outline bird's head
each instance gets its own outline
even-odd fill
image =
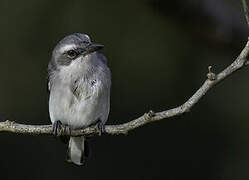
[[[66,66],[70,65],[72,61],[75,61],[81,59],[90,54],[103,48],[104,47],[103,45],[91,42],[90,38],[88,35],[79,33],[74,33],[62,39],[56,46],[53,51],[52,55],[52,59],[51,61],[58,66]]]

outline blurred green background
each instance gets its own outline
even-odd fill
[[[74,0],[70,1],[62,0],[45,0],[27,1],[1,0],[0,5],[0,60],[0,120],[14,120],[19,123],[34,124],[50,124],[48,113],[46,82],[47,66],[53,48],[60,39],[69,34],[79,32],[89,34],[93,41],[106,45],[103,52],[107,57],[112,73],[112,80],[111,109],[108,124],[117,124],[129,121],[151,110],[157,112],[178,106],[188,99],[201,85],[206,80],[207,66],[212,65],[214,72],[218,73],[233,61],[239,54],[246,42],[249,30],[246,24],[240,1],[236,0],[174,0],[125,0],[121,1],[109,0],[104,1],[98,0]],[[112,136],[92,137],[91,142],[91,156],[86,166],[78,167],[65,163],[66,147],[57,139],[51,136],[31,136],[0,133],[0,163],[1,179],[141,179],[225,179],[249,179],[249,97],[248,68],[236,73],[209,91],[191,111],[185,115],[164,120],[144,126],[131,132],[126,136]]]

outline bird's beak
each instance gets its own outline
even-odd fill
[[[99,50],[103,48],[105,46],[100,44],[94,43],[90,43],[84,50],[82,54],[85,56],[86,55]]]

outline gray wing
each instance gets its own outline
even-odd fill
[[[47,74],[48,72],[47,77],[47,88],[49,94],[51,89],[52,84],[51,79],[54,73],[57,71],[56,64],[53,58],[52,58],[49,63],[48,65]]]
[[[51,87],[49,79],[47,79],[47,90],[49,94],[50,92],[50,87],[51,89],[50,85]]]

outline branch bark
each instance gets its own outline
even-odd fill
[[[245,17],[248,25],[249,27],[249,12],[248,7],[246,1],[247,0],[242,0],[242,4],[244,12]]]
[[[245,47],[240,54],[235,60],[235,61],[217,75],[211,72],[211,65],[208,69],[209,71],[207,75],[207,79],[199,89],[183,104],[175,108],[155,113],[151,111],[138,118],[122,124],[116,125],[106,125],[104,133],[114,135],[125,134],[134,129],[144,125],[148,123],[157,121],[175,116],[178,116],[190,111],[190,110],[207,92],[209,90],[213,87],[218,83],[222,81],[229,76],[236,72],[236,71],[245,67],[249,64],[247,59],[249,55],[249,40],[248,40]],[[21,134],[36,135],[52,135],[52,125],[30,125],[20,124],[13,121],[6,120],[6,121],[0,123],[0,132],[9,132]],[[94,135],[98,134],[96,127],[87,127],[89,128],[82,129],[72,130],[70,134],[68,131],[58,133],[61,135],[68,135],[75,136],[86,135],[84,136],[90,135]]]

